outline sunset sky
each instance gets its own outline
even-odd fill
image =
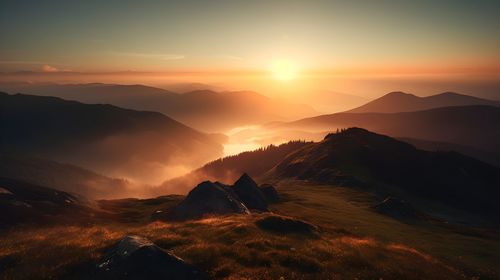
[[[44,73],[66,72],[92,74],[104,74],[114,72],[166,73],[170,75],[263,75],[281,77],[273,67],[283,61],[294,69],[292,76],[320,76],[349,75],[357,78],[374,75],[446,75],[467,75],[476,84],[484,81],[491,87],[497,87],[500,68],[500,1],[175,1],[31,1],[2,1],[0,5],[0,72],[5,76],[20,71],[34,71]],[[338,86],[330,88],[348,92],[349,87]]]

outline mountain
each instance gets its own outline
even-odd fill
[[[13,95],[0,93],[1,118],[0,125],[2,132],[0,152],[46,158],[60,162],[73,164],[115,177],[129,178],[143,182],[161,181],[182,169],[193,168],[221,155],[222,147],[212,136],[202,133],[164,115],[155,112],[137,111],[121,108],[110,105],[89,105],[53,97],[44,97],[19,94]]]
[[[336,184],[341,182],[380,191],[384,189],[391,195],[400,192],[414,195],[449,205],[459,209],[482,213],[494,217],[500,210],[497,201],[500,194],[500,169],[469,157],[453,152],[431,152],[419,150],[411,145],[386,136],[370,132],[360,128],[351,128],[325,136],[323,141],[306,146],[290,154],[269,172],[268,176],[283,178],[294,178],[302,180],[311,180],[331,184]]]
[[[412,94],[401,92],[391,92],[366,104],[345,112],[352,113],[386,113],[409,112],[425,110],[443,107],[456,106],[482,105],[493,106],[500,106],[500,101],[494,101],[466,95],[451,92],[447,92],[435,95],[424,97],[419,97]]]
[[[120,198],[130,194],[133,184],[127,180],[111,178],[80,167],[68,164],[64,164],[49,160],[34,157],[0,154],[0,177],[8,178],[25,181],[29,183],[45,186],[50,186],[57,190],[75,193],[93,199],[116,198]]]
[[[252,151],[244,152],[233,156],[229,156],[212,161],[197,169],[185,175],[165,181],[162,185],[155,190],[156,195],[164,193],[185,193],[200,181],[207,180],[225,182],[235,182],[243,173],[247,173],[252,177],[258,177],[262,175],[281,161],[289,153],[309,144],[311,142],[297,141],[292,141],[277,146],[272,145]]]
[[[500,107],[475,105],[473,106],[447,107],[414,112],[390,113],[339,113],[308,118],[289,123],[276,125],[282,127],[321,131],[333,131],[338,128],[353,127],[362,127],[375,132],[384,134],[394,137],[402,137],[441,142],[445,142],[468,146],[487,151],[500,152],[500,111]]]
[[[92,104],[110,104],[128,109],[154,111],[162,113],[199,130],[213,132],[223,132],[235,127],[256,124],[274,120],[279,121],[290,120],[315,115],[315,111],[311,108],[304,105],[291,104],[282,100],[269,98],[256,92],[245,91],[219,92],[211,90],[197,90],[178,94],[168,90],[142,85],[123,85],[95,83],[91,84],[69,84],[65,85],[53,84],[11,84],[0,85],[6,91],[12,93],[24,93],[36,95],[51,96]]]

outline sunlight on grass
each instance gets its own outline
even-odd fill
[[[1,237],[0,250],[2,257],[9,256],[15,260],[16,269],[7,269],[5,273],[6,279],[22,278],[36,272],[43,278],[70,276],[77,271],[91,271],[93,266],[103,255],[107,248],[125,235],[132,234],[144,236],[166,250],[171,250],[180,257],[206,271],[213,277],[234,279],[247,277],[269,279],[277,279],[282,277],[286,279],[321,278],[336,274],[364,278],[382,277],[388,279],[395,275],[402,275],[409,279],[419,279],[408,273],[415,262],[419,262],[419,276],[443,275],[443,279],[451,279],[458,274],[430,257],[408,247],[395,244],[385,245],[370,239],[347,236],[343,233],[325,233],[320,238],[294,234],[277,234],[261,230],[255,225],[255,221],[269,214],[255,214],[251,216],[234,216],[204,219],[196,222],[172,223],[156,222],[136,227],[109,225],[82,227],[75,226],[17,230],[11,231]]]

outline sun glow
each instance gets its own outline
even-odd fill
[[[297,67],[292,61],[285,59],[279,59],[281,60],[276,60],[272,63],[271,67],[271,71],[273,74],[275,79],[283,81],[287,81],[292,80],[296,78],[298,73]]]

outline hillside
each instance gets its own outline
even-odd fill
[[[500,168],[500,154],[498,153],[490,152],[473,147],[450,143],[444,142],[438,142],[418,139],[410,138],[401,138],[397,139],[411,144],[417,148],[422,150],[431,151],[453,151],[472,157],[493,165]]]
[[[233,182],[241,176],[241,174],[246,173],[253,177],[258,177],[262,175],[284,159],[286,155],[300,148],[310,144],[310,142],[296,141],[291,141],[278,146],[272,145],[252,151],[244,152],[237,155],[221,158],[208,163],[201,167],[183,176],[166,181],[155,191],[157,195],[164,193],[186,193],[191,188],[199,182],[206,180],[225,182]]]
[[[13,199],[14,183],[0,179],[0,200],[9,201],[9,211],[24,209],[23,220],[14,215],[0,219],[9,219],[9,231],[0,231],[0,262],[7,278],[25,278],[38,273],[50,278],[95,279],[95,269],[107,264],[109,249],[121,244],[125,237],[132,235],[147,239],[149,244],[174,255],[212,278],[246,278],[273,279],[281,277],[303,279],[326,279],[332,276],[349,279],[496,279],[500,273],[496,267],[499,244],[498,231],[487,227],[477,227],[488,214],[472,215],[479,207],[498,213],[497,199],[498,169],[486,164],[455,153],[425,152],[403,142],[358,128],[351,128],[325,137],[323,141],[315,143],[294,142],[246,153],[209,164],[217,176],[223,174],[224,169],[231,170],[262,165],[252,171],[259,173],[268,168],[261,181],[273,183],[280,198],[278,202],[268,204],[269,212],[210,215],[206,219],[169,222],[159,218],[189,201],[189,206],[207,212],[206,204],[223,199],[227,202],[234,202],[234,196],[212,196],[217,193],[229,194],[243,179],[236,181],[233,187],[219,183],[200,182],[190,187],[204,191],[190,196],[165,196],[147,199],[100,200],[90,208],[83,198],[38,186],[31,187]],[[454,216],[446,215],[416,223],[407,223],[375,211],[373,206],[379,204],[387,194],[404,195],[425,216],[442,203],[458,207],[468,212],[459,212],[461,220],[454,220]],[[154,255],[148,254],[146,263],[132,262],[133,268],[123,267],[125,273],[160,263]],[[44,217],[33,221],[31,208],[22,208],[26,203],[33,206],[35,218]],[[267,157],[279,163],[273,168]],[[241,201],[248,193],[237,193]],[[48,216],[46,210],[53,209]]]
[[[56,223],[60,224],[64,223],[90,220],[94,211],[91,207],[90,203],[84,198],[70,193],[60,191],[47,187],[28,183],[21,181],[10,179],[0,177],[0,211],[4,214],[0,216],[0,230],[13,225],[23,223],[43,223],[47,224],[52,223]]]
[[[135,179],[144,182],[154,182],[168,177],[169,173],[181,168],[193,168],[221,155],[222,147],[213,137],[195,130],[160,113],[130,110],[108,105],[89,105],[57,98],[25,95],[20,94],[12,95],[0,93],[2,138],[1,152],[40,157],[84,167],[109,176]]]
[[[29,183],[45,186],[50,186],[57,190],[75,193],[93,199],[116,198],[124,197],[130,193],[133,184],[123,179],[117,179],[98,174],[92,171],[69,164],[63,164],[50,160],[32,157],[0,154],[0,177],[8,178],[25,181]]]
[[[24,84],[0,85],[0,89],[12,93],[24,93],[36,95],[53,96],[90,104],[110,104],[128,109],[154,111],[162,113],[188,125],[203,131],[214,132],[223,132],[235,127],[277,120],[289,120],[314,115],[315,111],[309,107],[303,105],[291,104],[283,101],[270,98],[255,92],[246,91],[224,92],[218,92],[211,90],[197,90],[180,94],[158,88],[142,85],[95,84]]]
[[[445,142],[474,147],[479,149],[499,153],[500,149],[499,145],[500,141],[500,107],[476,105],[474,106],[447,107],[415,112],[393,113],[341,113],[319,116],[279,125],[282,127],[302,129],[308,131],[333,131],[338,128],[353,127],[362,127],[374,132],[385,134],[394,137],[404,137],[441,142]]]
[[[450,205],[457,208],[474,212],[478,212],[493,217],[499,212],[500,208],[496,202],[500,193],[500,169],[474,159],[452,152],[430,152],[419,150],[409,144],[359,128],[350,128],[340,132],[327,135],[323,141],[302,148],[290,154],[269,172],[272,177],[283,178],[294,178],[304,180],[311,180],[331,184],[344,184],[372,188],[372,190],[383,191],[382,186],[390,186],[385,191],[391,195],[391,192],[411,194]]]
[[[451,92],[447,92],[439,94],[423,97],[415,96],[415,95],[402,92],[391,92],[366,104],[345,112],[352,113],[386,113],[409,112],[433,109],[436,108],[454,106],[466,106],[475,105],[500,106],[500,101],[489,100],[471,96]]]

